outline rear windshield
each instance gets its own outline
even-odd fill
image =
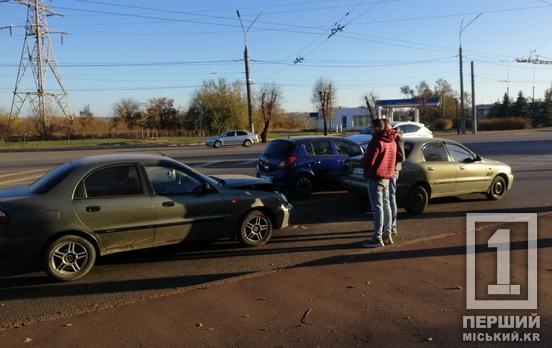
[[[68,162],[55,168],[46,174],[30,185],[29,190],[31,193],[40,194],[45,193],[49,191],[62,181],[71,171],[73,167],[70,162]]]
[[[264,154],[271,157],[280,158],[284,158],[290,156],[296,148],[295,144],[289,141],[283,140],[274,140],[269,143],[267,148],[265,149]]]

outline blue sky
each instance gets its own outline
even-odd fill
[[[244,80],[243,37],[235,11],[239,9],[246,26],[261,12],[248,34],[252,78],[255,88],[273,82],[281,86],[284,94],[283,107],[288,111],[312,111],[311,88],[318,77],[325,77],[334,81],[337,88],[337,101],[339,106],[359,106],[365,93],[374,92],[381,98],[401,98],[399,87],[408,83],[412,88],[423,79],[433,86],[436,79],[445,78],[459,91],[458,56],[459,30],[462,19],[466,23],[482,13],[463,33],[465,89],[470,90],[469,62],[475,61],[477,103],[489,103],[501,98],[508,86],[513,97],[520,90],[530,97],[534,80],[535,98],[540,98],[552,82],[552,65],[536,65],[517,63],[514,58],[527,56],[534,50],[543,59],[552,59],[552,0],[363,0],[287,0],[193,1],[53,0],[45,3],[55,11],[63,13],[65,17],[49,17],[50,30],[68,32],[62,46],[59,34],[52,34],[55,53],[69,97],[70,108],[76,113],[89,103],[94,114],[110,116],[113,104],[122,98],[131,97],[143,102],[152,97],[171,97],[179,108],[187,108],[192,94],[204,80],[221,78]],[[9,110],[24,37],[23,29],[13,29],[13,37],[8,30],[0,30],[0,109]],[[0,27],[26,23],[26,8],[13,2],[0,3]],[[328,38],[332,28],[343,25],[343,30]],[[297,57],[304,57],[304,62],[292,64]],[[25,80],[24,85],[29,86],[32,80]]]

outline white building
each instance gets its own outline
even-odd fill
[[[335,131],[337,127],[341,131],[358,131],[366,128],[370,126],[370,115],[368,109],[365,107],[348,108],[340,107],[334,110],[335,112],[328,125],[328,129],[331,131]],[[320,114],[315,120],[315,129],[322,130],[324,126],[323,122],[323,118]]]

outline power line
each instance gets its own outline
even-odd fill
[[[306,63],[300,65],[306,67],[312,67],[335,68],[362,68],[383,67],[387,67],[407,65],[423,64],[441,61],[447,60],[457,57],[455,56],[449,56],[443,57],[421,60],[413,61],[408,61],[392,63],[373,64],[359,65],[340,65],[318,64],[314,64]],[[260,60],[250,60],[257,63],[266,64],[283,65],[290,66],[294,66],[295,64],[287,62],[278,61]]]
[[[59,64],[58,66],[66,68],[85,67],[132,67],[155,66],[185,65],[215,65],[229,63],[238,63],[243,61],[243,59],[233,59],[229,60],[217,60],[195,61],[183,61],[161,62],[115,62],[93,63],[71,63]],[[0,67],[10,67],[19,66],[14,64],[0,63]]]

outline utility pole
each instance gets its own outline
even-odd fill
[[[248,111],[248,115],[249,131],[254,133],[253,114],[252,105],[251,84],[249,62],[249,57],[247,45],[247,34],[249,30],[259,17],[260,13],[257,16],[249,26],[245,29],[241,18],[239,10],[235,10],[240,21],[241,26],[244,40],[244,59],[245,65],[246,83],[247,97]]]
[[[456,114],[456,122],[457,134],[460,135],[461,133],[460,125],[459,114],[459,107],[458,100],[459,99],[455,98]]]
[[[471,83],[472,103],[472,133],[475,134],[477,133],[477,121],[478,123],[476,110],[475,93],[474,70],[474,63],[475,62],[471,61]]]
[[[463,73],[463,68],[462,45],[462,34],[464,30],[482,15],[482,13],[480,13],[470,21],[467,25],[463,26],[463,19],[462,19],[460,28],[459,33],[459,55],[460,77],[460,103],[461,133],[465,134],[466,129],[465,124],[464,99]]]
[[[27,7],[27,20],[25,26],[7,26],[0,29],[9,29],[11,34],[13,27],[25,27],[25,37],[21,57],[8,120],[7,135],[9,136],[11,124],[20,114],[25,102],[29,102],[33,116],[37,119],[41,135],[46,138],[50,135],[50,117],[46,109],[47,104],[57,104],[65,116],[73,122],[73,116],[69,109],[67,98],[67,92],[64,87],[54,53],[50,37],[51,33],[61,34],[62,40],[66,32],[52,32],[48,29],[47,16],[63,16],[54,12],[44,5],[42,0],[11,0]],[[46,74],[49,70],[62,93],[46,91]],[[29,69],[32,74],[36,90],[25,90],[21,87],[23,78]]]
[[[459,50],[459,54],[460,78],[460,133],[465,134],[465,124],[464,105],[464,96],[463,75],[463,65],[462,52],[462,48],[460,44]]]

